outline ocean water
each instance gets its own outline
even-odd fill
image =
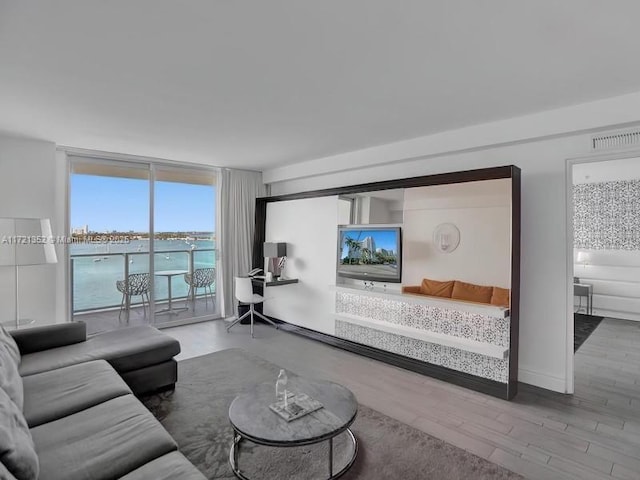
[[[138,273],[149,272],[149,241],[133,240],[129,243],[91,244],[70,244],[70,254],[73,261],[73,312],[119,306],[123,295],[116,289],[116,281],[124,279],[125,253],[129,253],[129,273]],[[215,267],[214,240],[202,240],[188,241],[176,239],[177,240],[156,240],[154,244],[155,250],[155,271],[166,270],[188,270],[190,252],[194,253],[194,268]],[[172,277],[172,295],[174,299],[187,296],[188,287],[182,275]],[[155,276],[155,300],[163,300],[168,298],[167,277]],[[92,257],[73,257],[89,253]],[[139,302],[141,297],[134,297],[133,302]],[[204,292],[200,288],[199,293]]]

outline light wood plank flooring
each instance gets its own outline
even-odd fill
[[[227,334],[222,320],[164,330],[179,340],[184,348],[178,360],[238,346],[299,374],[325,378],[348,386],[363,404],[532,479],[564,480],[619,479],[640,479],[640,322],[605,319],[576,354],[576,393],[570,397],[523,385],[514,401],[504,401],[382,363],[263,325],[256,325],[256,339],[250,339],[247,326],[238,325]]]

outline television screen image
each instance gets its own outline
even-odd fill
[[[358,227],[351,226],[339,228],[339,235],[337,275],[343,277],[357,279],[395,283],[401,283],[401,236],[400,227]]]

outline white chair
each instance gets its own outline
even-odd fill
[[[276,324],[265,316],[255,310],[254,305],[265,301],[263,296],[253,293],[252,279],[248,277],[235,277],[235,297],[240,303],[249,305],[249,311],[240,316],[227,327],[227,331],[249,315],[251,319],[250,330],[252,339],[254,336],[253,332],[254,322],[254,314],[272,325],[277,329],[278,328]]]

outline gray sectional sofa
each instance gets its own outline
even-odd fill
[[[9,334],[0,327],[0,480],[96,480],[119,479],[132,480],[151,479],[155,480],[172,479],[201,480],[205,478],[177,449],[176,443],[162,426],[134,395],[173,387],[177,378],[177,365],[173,357],[180,352],[180,345],[175,339],[149,326],[127,328],[87,337],[84,323],[69,323],[16,331]]]

